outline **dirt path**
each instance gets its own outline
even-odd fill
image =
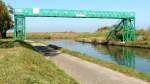
[[[89,62],[86,61],[63,53],[59,53],[59,52],[48,47],[47,46],[40,43],[28,42],[33,45],[35,49],[42,53],[46,56],[48,56],[45,58],[52,60],[53,62],[67,73],[78,81],[79,81],[80,84],[147,84],[146,82],[142,81],[142,80],[127,76],[118,72],[112,70],[104,67],[102,66],[97,65],[93,63]]]

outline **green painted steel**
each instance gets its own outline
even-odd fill
[[[124,26],[121,28],[119,27],[120,25],[116,28],[113,29],[108,35],[106,39],[108,41],[112,39],[115,39],[116,41],[117,33],[121,31],[123,40],[122,40],[123,42],[134,41],[136,39],[135,28],[135,13],[133,12],[123,12],[107,11],[95,11],[79,10],[67,10],[51,9],[46,9],[30,8],[26,8],[24,9],[15,9],[14,12],[14,39],[17,40],[26,40],[26,35],[25,21],[25,17],[57,17],[74,18],[98,18],[115,19],[122,19],[121,24]]]
[[[35,9],[27,8],[25,9],[15,9],[15,13],[14,14],[16,15],[30,17],[66,17],[70,18],[68,17],[73,18],[103,18],[118,19],[128,18],[132,19],[135,18],[135,13],[133,12],[122,12],[106,11],[93,11],[77,10],[67,10],[51,9],[40,9],[39,8],[38,13],[34,13],[33,10]]]
[[[20,16],[16,16],[14,17],[15,19],[14,24],[15,22],[14,33],[14,39],[17,40],[26,40],[26,36],[25,25],[25,17]]]
[[[16,25],[17,19],[16,21],[16,16],[14,16],[14,30],[13,37],[15,41],[16,39],[17,34],[16,36],[16,31],[17,27],[16,29],[17,23]]]
[[[120,40],[116,37],[118,37],[117,34],[120,33],[121,33],[122,39],[121,37],[121,41],[125,42],[125,43],[129,41],[135,41],[136,40],[136,36],[135,23],[135,19],[123,19],[114,29],[110,31],[108,35],[106,37],[106,41],[109,42],[111,40]]]

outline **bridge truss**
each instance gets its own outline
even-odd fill
[[[135,30],[135,13],[133,12],[122,12],[106,11],[94,11],[78,10],[67,10],[51,9],[46,9],[30,8],[27,8],[23,9],[15,9],[14,12],[14,39],[17,40],[26,40],[26,35],[27,37],[26,31],[25,18],[28,17],[56,17],[73,18],[94,18],[111,19],[121,19],[121,21],[116,28],[115,28],[111,31],[110,32],[107,36],[106,40],[108,41],[112,39],[115,39],[116,37],[117,32],[118,32],[122,31],[122,35],[123,39],[122,41],[126,42],[130,41],[134,41],[136,37]],[[120,28],[120,26],[121,25],[124,27]]]

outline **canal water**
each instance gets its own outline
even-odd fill
[[[143,72],[148,72],[149,74],[150,70],[150,49],[134,48],[125,47],[117,46],[111,46],[97,45],[97,46],[87,43],[75,42],[77,41],[71,40],[49,40],[47,41],[49,44],[53,44],[70,50],[76,51],[81,53],[86,54],[95,58],[111,62],[117,64],[126,66],[137,70]]]

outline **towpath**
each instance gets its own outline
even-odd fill
[[[83,60],[73,56],[71,56],[67,54],[61,53],[58,51],[51,48],[47,47],[48,46],[41,43],[37,43],[33,41],[26,41],[29,43],[37,50],[43,54],[44,54],[46,58],[53,61],[57,66],[63,70],[68,74],[78,81],[81,84],[148,84],[142,80],[131,77],[128,76],[118,72],[112,70],[108,68],[106,68],[102,66],[97,65],[93,63]]]

